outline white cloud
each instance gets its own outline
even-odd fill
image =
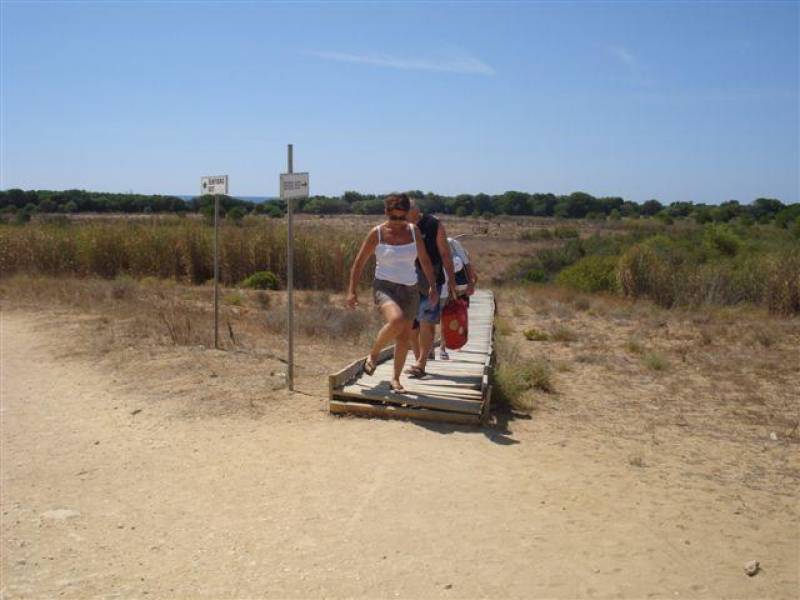
[[[424,70],[457,73],[477,74],[489,76],[494,75],[495,71],[491,66],[473,57],[465,56],[446,58],[404,58],[381,54],[354,54],[324,51],[312,53],[318,57],[325,60],[371,65],[382,67],[406,70]]]
[[[633,54],[623,47],[617,46],[608,46],[607,51],[622,63],[632,70],[637,70],[641,68],[640,62]]]

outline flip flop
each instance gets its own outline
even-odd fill
[[[368,375],[373,375],[375,371],[376,367],[375,363],[374,363],[369,355],[364,360],[363,366],[362,367],[364,372]]]
[[[395,387],[391,381],[390,383],[390,393],[395,394],[401,395],[406,393],[406,389],[401,385],[403,384],[399,384],[399,387]]]
[[[417,379],[421,379],[428,374],[418,366],[414,365],[405,370],[405,372],[409,377]]]

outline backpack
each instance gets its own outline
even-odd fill
[[[456,299],[447,303],[442,312],[441,319],[441,324],[442,334],[445,340],[447,348],[456,350],[462,347],[466,344],[468,337],[468,320],[467,303],[460,299]]]

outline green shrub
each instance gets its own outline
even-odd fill
[[[550,229],[546,228],[537,228],[524,231],[520,234],[520,239],[524,241],[530,241],[549,240],[553,238],[553,233]]]
[[[261,271],[254,273],[242,281],[241,285],[246,288],[253,289],[264,290],[268,289],[273,290],[277,290],[279,287],[279,281],[276,275],[270,271]]]
[[[557,226],[554,231],[555,237],[561,239],[570,239],[579,238],[579,230],[573,227],[563,226]]]
[[[236,224],[240,224],[246,213],[245,209],[240,206],[235,206],[229,210],[226,216],[226,219]]]
[[[725,224],[719,225],[707,225],[703,237],[703,245],[708,252],[713,254],[715,253],[727,256],[736,256],[742,245],[742,240],[736,234],[729,225]]]
[[[545,332],[533,328],[524,331],[523,334],[525,338],[529,341],[546,341],[549,339],[549,335]]]
[[[649,297],[659,305],[668,307],[673,305],[675,297],[675,291],[672,281],[672,274],[666,262],[658,256],[654,249],[644,244],[636,244],[629,249],[620,257],[617,269],[617,277],[619,288],[624,295],[636,298],[641,297]]]
[[[524,281],[531,283],[542,283],[547,281],[547,275],[543,269],[539,268],[531,268],[524,273],[522,277]]]
[[[577,262],[561,271],[556,278],[557,283],[580,291],[590,293],[604,291],[614,291],[617,287],[616,270],[618,258],[611,256],[585,256]]]
[[[548,363],[542,357],[532,360],[524,358],[515,344],[502,343],[497,346],[498,362],[494,376],[494,395],[500,402],[519,410],[528,410],[532,408],[530,401],[526,397],[526,392],[536,389],[549,393],[554,392],[555,388],[552,379],[552,371]]]

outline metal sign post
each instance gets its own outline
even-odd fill
[[[288,230],[287,251],[288,333],[288,352],[287,385],[289,390],[293,392],[294,374],[294,337],[293,314],[294,310],[293,295],[294,287],[293,276],[294,254],[293,218],[294,199],[308,197],[309,182],[308,173],[293,173],[293,145],[289,144],[287,148],[287,167],[288,173],[280,175],[280,197],[287,202]]]
[[[201,196],[214,194],[214,224],[213,247],[213,266],[214,288],[214,348],[219,349],[218,331],[219,297],[218,287],[219,273],[218,245],[219,203],[219,194],[228,195],[228,175],[222,176],[201,177]]]
[[[218,308],[219,300],[218,283],[219,275],[218,252],[218,232],[219,210],[219,196],[214,194],[214,226],[213,249],[213,259],[214,263],[213,267],[214,287],[214,348],[219,350],[218,331],[218,316],[219,312]]]

